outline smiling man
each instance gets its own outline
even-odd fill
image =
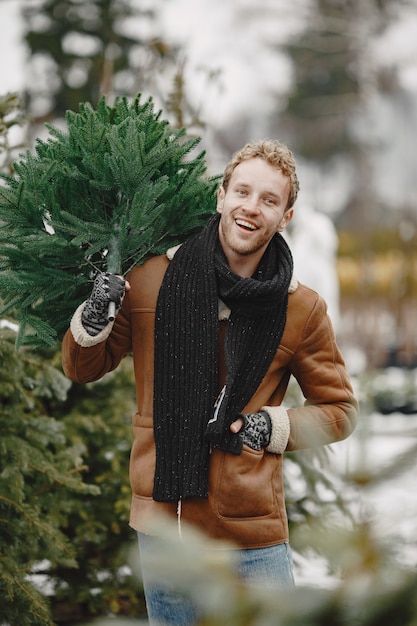
[[[295,278],[290,248],[280,233],[292,218],[299,185],[293,155],[287,147],[276,140],[262,140],[249,144],[236,153],[226,167],[217,200],[217,211],[202,231],[165,255],[153,258],[124,278],[113,275],[98,275],[91,297],[76,310],[63,342],[63,366],[68,377],[77,382],[95,381],[117,367],[123,357],[133,352],[138,412],[133,417],[134,438],[130,464],[132,499],[130,524],[138,533],[145,594],[150,624],[192,625],[200,620],[198,603],[186,602],[172,580],[153,580],[148,565],[158,541],[152,522],[162,513],[173,518],[185,542],[188,528],[195,526],[210,537],[231,542],[237,575],[247,582],[282,590],[294,585],[282,475],[284,452],[333,443],[349,436],[357,421],[357,404],[323,299]],[[297,379],[306,401],[302,407],[286,409],[282,403],[291,374]],[[115,301],[118,313],[113,323],[106,318],[109,301]]]
[[[291,219],[293,214],[293,208],[288,206],[291,188],[290,179],[279,169],[261,157],[253,157],[237,164],[231,172],[230,177],[224,177],[223,183],[218,192],[218,201],[217,210],[221,215],[219,234],[221,244],[231,270],[242,277],[250,277],[256,269],[270,241],[276,233],[282,231]]]

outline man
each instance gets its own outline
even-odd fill
[[[133,418],[134,437],[129,474],[133,493],[130,524],[138,531],[146,599],[150,623],[194,624],[193,608],[171,599],[167,589],[148,582],[146,562],[154,541],[149,521],[161,513],[203,530],[210,537],[232,542],[238,547],[236,568],[242,578],[283,589],[294,585],[282,480],[283,452],[336,442],[348,436],[356,426],[357,405],[322,297],[294,278],[291,253],[281,233],[291,219],[299,187],[293,155],[284,144],[271,140],[259,140],[238,151],[226,167],[217,202],[217,212],[202,231],[165,256],[155,257],[131,271],[126,282],[118,276],[98,275],[90,299],[77,309],[63,343],[63,366],[68,377],[81,383],[96,380],[115,368],[124,356],[133,352],[138,411]],[[303,407],[286,410],[282,402],[291,373],[297,379],[307,401]],[[121,307],[113,324],[108,322],[106,312],[110,299]]]

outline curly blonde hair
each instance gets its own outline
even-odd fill
[[[256,157],[260,157],[281,171],[284,175],[288,177],[290,182],[290,191],[286,211],[290,209],[295,203],[299,189],[299,183],[296,171],[296,164],[293,154],[285,144],[273,139],[262,139],[248,143],[242,148],[234,154],[225,168],[223,176],[222,185],[226,192],[234,169],[242,162]]]

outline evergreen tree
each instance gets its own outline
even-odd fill
[[[293,85],[288,97],[286,107],[277,123],[280,129],[279,135],[286,137],[296,153],[325,177],[338,162],[350,170],[355,181],[344,215],[345,221],[359,233],[363,233],[365,242],[374,226],[377,213],[376,201],[373,186],[373,154],[379,147],[375,132],[374,121],[377,110],[374,104],[386,85],[386,79],[373,50],[373,44],[399,16],[401,7],[407,6],[409,0],[312,0],[309,4],[305,28],[290,41],[284,48],[291,60],[293,72]]]
[[[84,475],[85,480],[99,489],[99,493],[93,498],[88,495],[67,493],[67,497],[73,500],[73,505],[62,526],[62,530],[74,550],[77,568],[68,567],[65,563],[46,568],[44,572],[54,590],[51,600],[52,613],[56,621],[87,619],[93,616],[111,613],[136,616],[145,610],[141,584],[137,574],[138,557],[136,536],[128,524],[131,496],[128,467],[132,436],[131,416],[135,409],[134,378],[131,359],[126,357],[117,370],[100,381],[86,385],[72,384],[68,390],[64,401],[53,400],[48,408],[64,425],[69,445],[78,447],[82,446],[82,455],[88,470]]]
[[[7,93],[4,95],[0,95],[0,171],[12,172],[11,162],[14,160],[13,157],[19,149],[23,149],[22,145],[10,142],[10,129],[16,126],[23,126],[26,121],[26,117],[21,99],[16,93]]]
[[[48,562],[51,569],[58,567],[72,568],[77,566],[74,548],[62,530],[66,519],[72,512],[76,501],[69,494],[97,494],[99,488],[83,484],[81,474],[87,469],[82,460],[83,445],[69,445],[63,423],[48,415],[48,401],[63,401],[70,385],[49,353],[17,353],[14,348],[14,333],[6,327],[0,330],[0,608],[0,622],[14,626],[48,626],[53,624],[46,596],[38,591],[33,581],[41,564]]]
[[[63,117],[67,109],[76,110],[79,102],[90,102],[95,106],[102,94],[129,95],[133,96],[139,91],[153,93],[152,85],[155,77],[160,75],[164,67],[174,61],[177,52],[159,38],[155,25],[158,3],[135,3],[130,0],[90,0],[84,3],[77,0],[41,0],[41,2],[25,2],[22,9],[25,26],[25,42],[30,52],[28,57],[27,90],[29,112],[35,117],[40,115],[45,119],[51,115]],[[151,35],[140,35],[145,32]]]
[[[352,2],[336,2],[332,0],[319,0],[307,28],[298,39],[290,43],[286,48],[292,60],[295,75],[294,88],[289,95],[285,118],[285,122],[290,124],[294,149],[308,159],[325,161],[341,151],[346,152],[352,149],[352,143],[349,126],[354,108],[358,102],[358,80],[353,71],[356,60],[357,50],[352,44],[352,26],[354,6]]]
[[[107,270],[125,273],[134,266],[178,243],[195,230],[202,227],[215,209],[216,178],[207,176],[203,152],[191,156],[200,139],[186,136],[186,129],[174,129],[156,113],[151,99],[142,103],[139,96],[129,103],[126,98],[120,98],[110,107],[103,97],[95,110],[89,103],[81,104],[77,113],[68,110],[66,132],[48,124],[50,134],[46,141],[37,140],[35,155],[28,151],[14,166],[15,176],[2,175],[4,185],[0,187],[0,294],[5,304],[0,316],[14,311],[20,328],[17,343],[52,343],[63,334],[76,306],[90,294],[92,280],[97,272]]]

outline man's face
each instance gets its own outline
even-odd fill
[[[262,158],[256,157],[242,162],[234,169],[226,192],[222,186],[218,192],[217,210],[221,215],[219,230],[219,236],[225,255],[233,272],[240,266],[250,264],[255,270],[263,254],[274,234],[278,231],[282,231],[291,219],[293,214],[292,208],[285,212],[289,195],[290,183],[289,178]]]

